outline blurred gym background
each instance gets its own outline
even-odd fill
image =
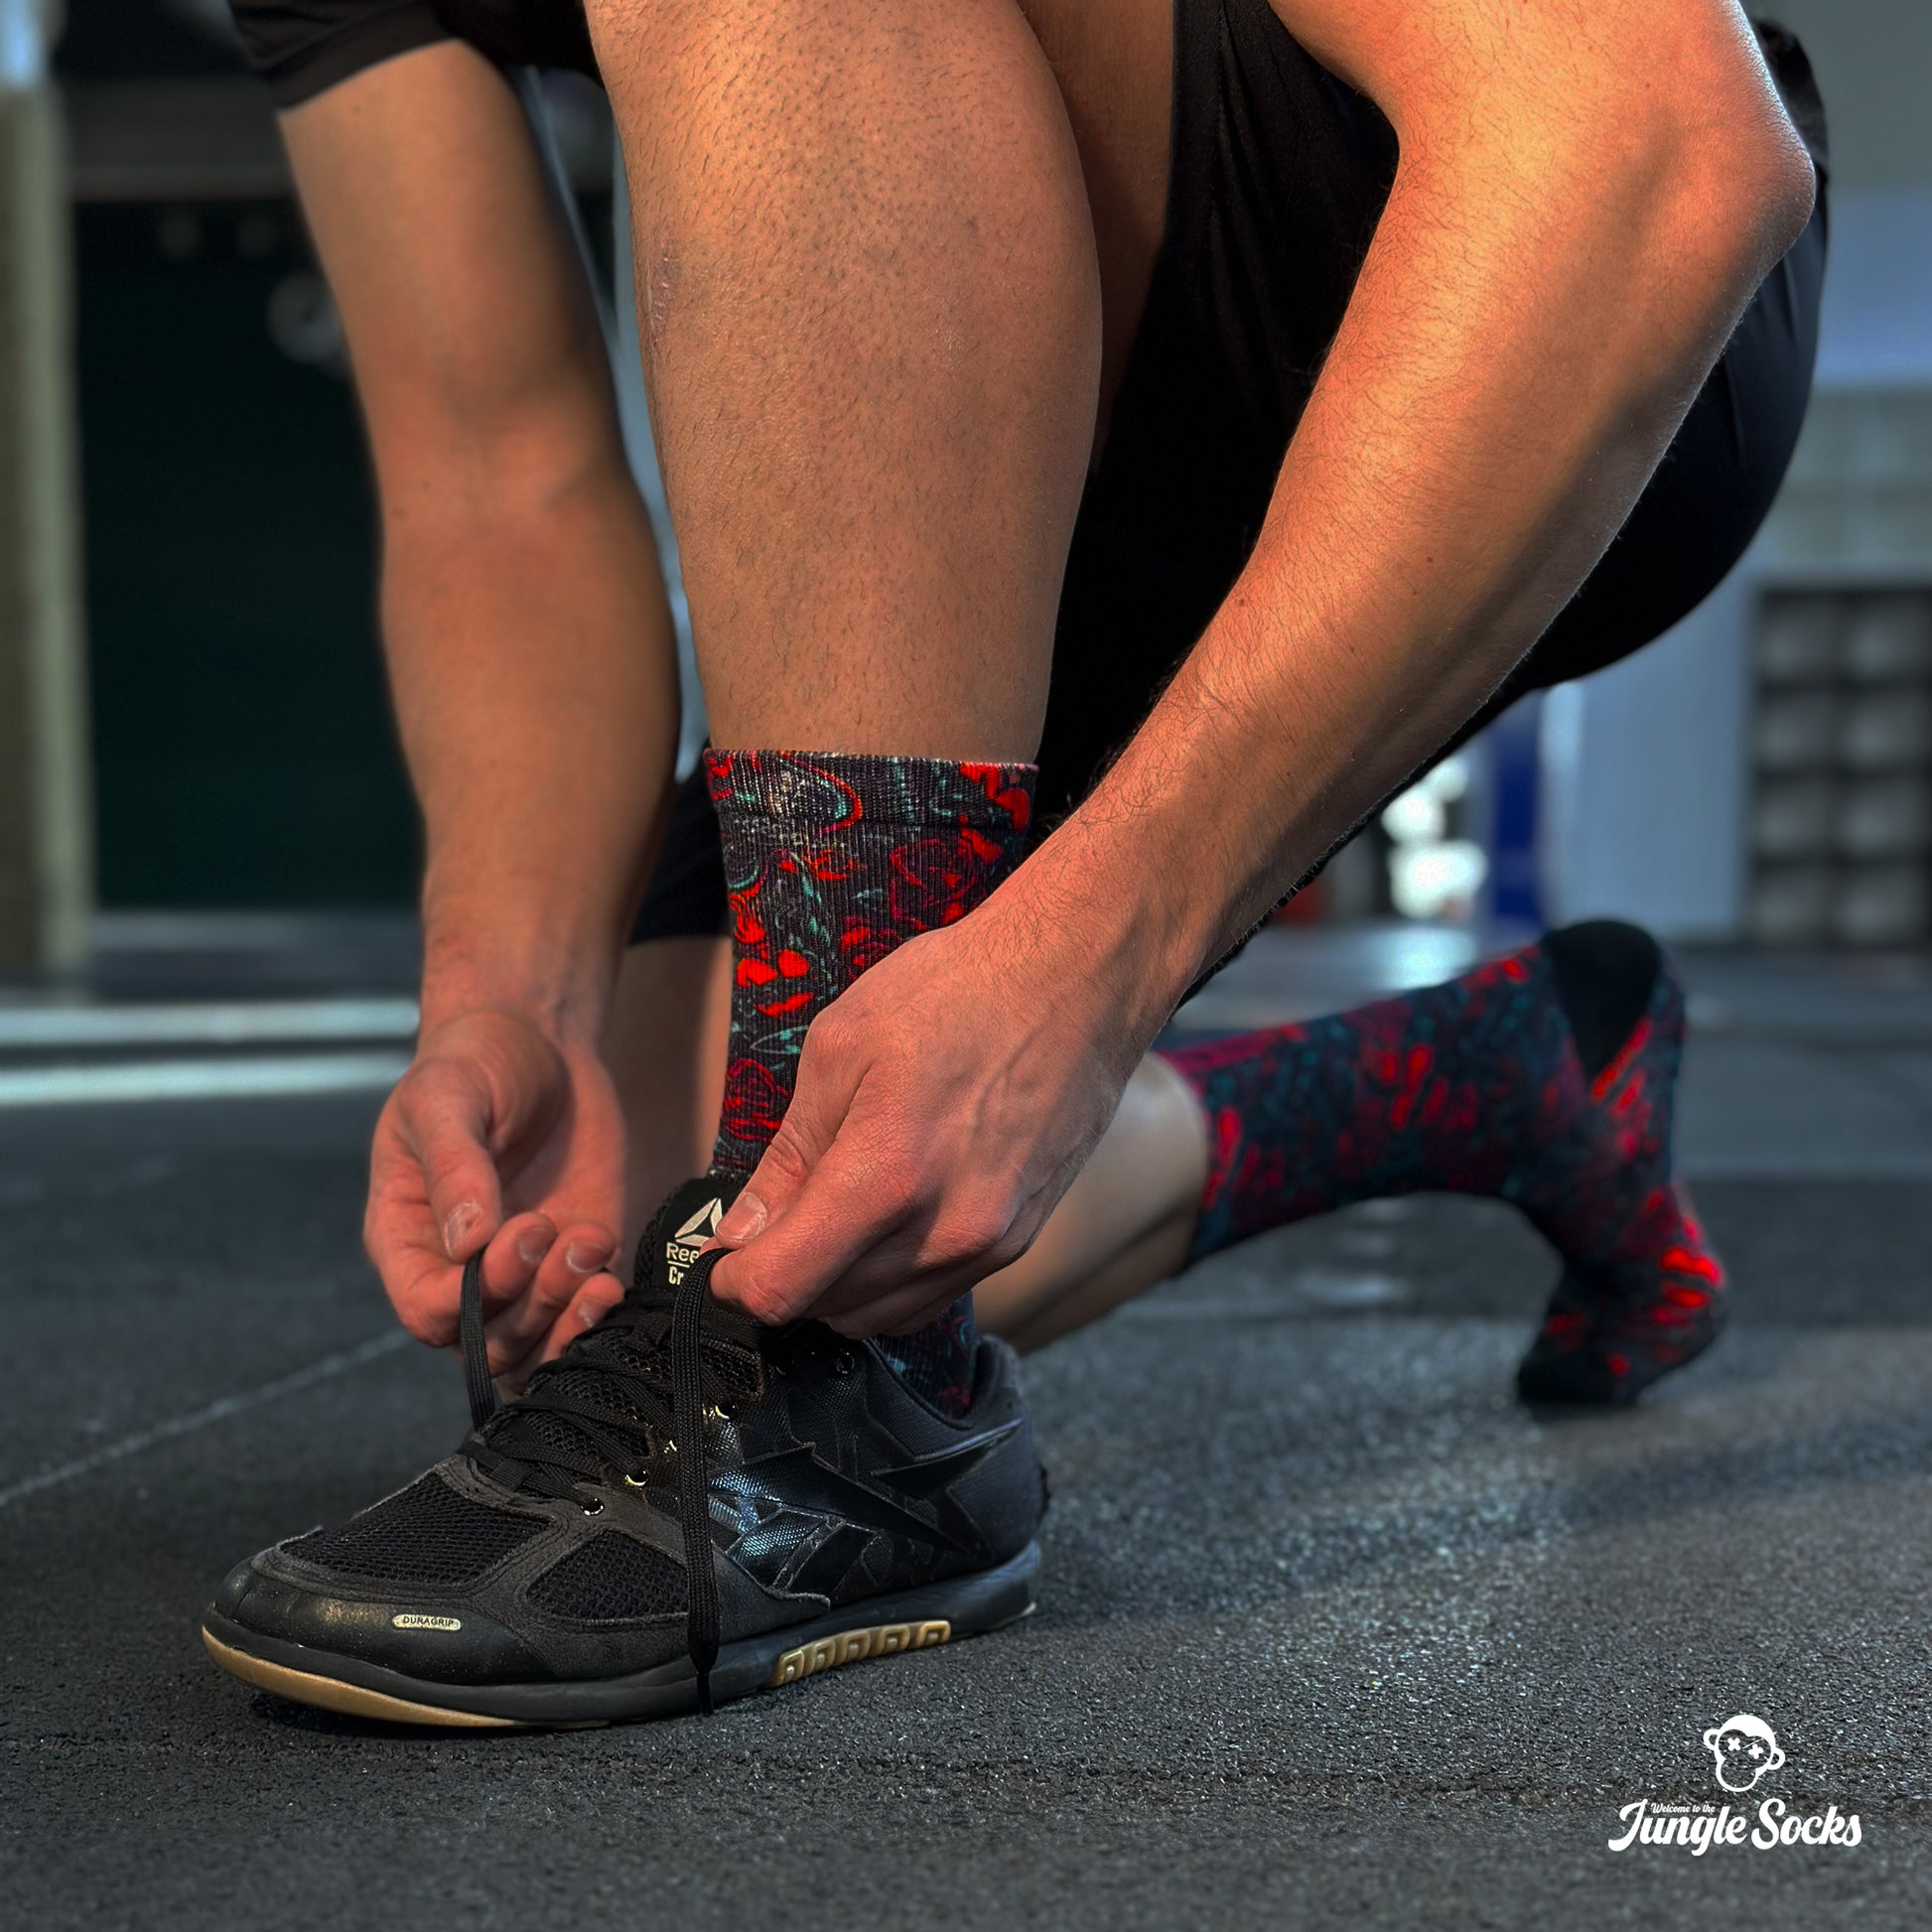
[[[262,1038],[397,1039],[408,1032],[417,832],[389,722],[373,622],[373,508],[339,325],[308,246],[265,95],[244,69],[219,0],[0,0],[0,1049],[77,1045],[116,1001],[355,993],[391,1003]],[[1449,970],[1486,935],[1601,912],[1640,919],[1679,943],[1907,962],[1932,946],[1932,15],[1922,0],[1781,0],[1818,69],[1834,128],[1833,237],[1821,359],[1810,422],[1781,500],[1742,568],[1668,639],[1624,666],[1527,705],[1394,805],[1286,915],[1313,948],[1361,932]],[[624,281],[608,124],[594,88],[545,80],[539,102],[607,281]],[[648,443],[633,379],[628,411],[641,465]]]

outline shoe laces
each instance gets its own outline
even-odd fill
[[[489,1368],[483,1319],[481,1256],[465,1264],[458,1330],[474,1429],[463,1449],[486,1476],[509,1490],[574,1501],[590,1515],[602,1511],[602,1500],[580,1494],[581,1486],[617,1476],[639,1488],[655,1427],[674,1458],[687,1587],[687,1646],[696,1674],[699,1710],[712,1711],[710,1676],[719,1648],[720,1609],[711,1532],[709,1451],[705,1424],[703,1328],[710,1277],[724,1250],[707,1250],[686,1272],[673,1297],[668,1331],[644,1334],[661,1309],[633,1294],[532,1375],[522,1396],[500,1403]]]

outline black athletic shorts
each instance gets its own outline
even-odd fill
[[[1231,588],[1256,542],[1285,451],[1339,323],[1395,174],[1396,137],[1377,107],[1322,69],[1288,32],[1265,0],[1176,0],[1168,220],[1145,312],[1099,464],[1084,492],[1067,564],[1039,763],[1038,825],[1048,828],[1076,804],[1141,723]],[[1789,464],[1810,392],[1827,238],[1827,144],[1823,109],[1807,58],[1791,34],[1762,22],[1756,30],[1780,93],[1814,160],[1820,188],[1811,223],[1757,293],[1625,525],[1582,589],[1482,711],[1441,749],[1446,752],[1525,693],[1583,676],[1633,652],[1681,620],[1725,578],[1760,525]],[[497,60],[595,69],[578,0],[233,0],[252,57],[285,105],[389,55],[458,34]],[[636,939],[727,930],[717,829],[700,773],[680,787],[667,838],[635,926]]]

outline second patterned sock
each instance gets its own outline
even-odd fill
[[[1565,1273],[1519,1382],[1525,1396],[1622,1403],[1711,1344],[1725,1319],[1725,1274],[1673,1179],[1670,1131],[1684,1024],[1683,993],[1654,939],[1633,927],[1601,920],[1548,934],[1539,944],[1479,967],[1461,978],[1321,1020],[1180,1047],[1164,1054],[1195,1090],[1209,1131],[1209,1171],[1189,1259],[1351,1202],[1430,1189],[1490,1195],[1518,1205],[1560,1253]]]

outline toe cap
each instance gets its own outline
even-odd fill
[[[224,1640],[246,1642],[249,1637],[359,1661],[428,1682],[461,1685],[515,1683],[542,1679],[550,1674],[535,1653],[511,1632],[465,1600],[442,1604],[366,1599],[335,1593],[284,1574],[272,1550],[234,1568],[218,1587],[209,1610],[223,1625]]]

